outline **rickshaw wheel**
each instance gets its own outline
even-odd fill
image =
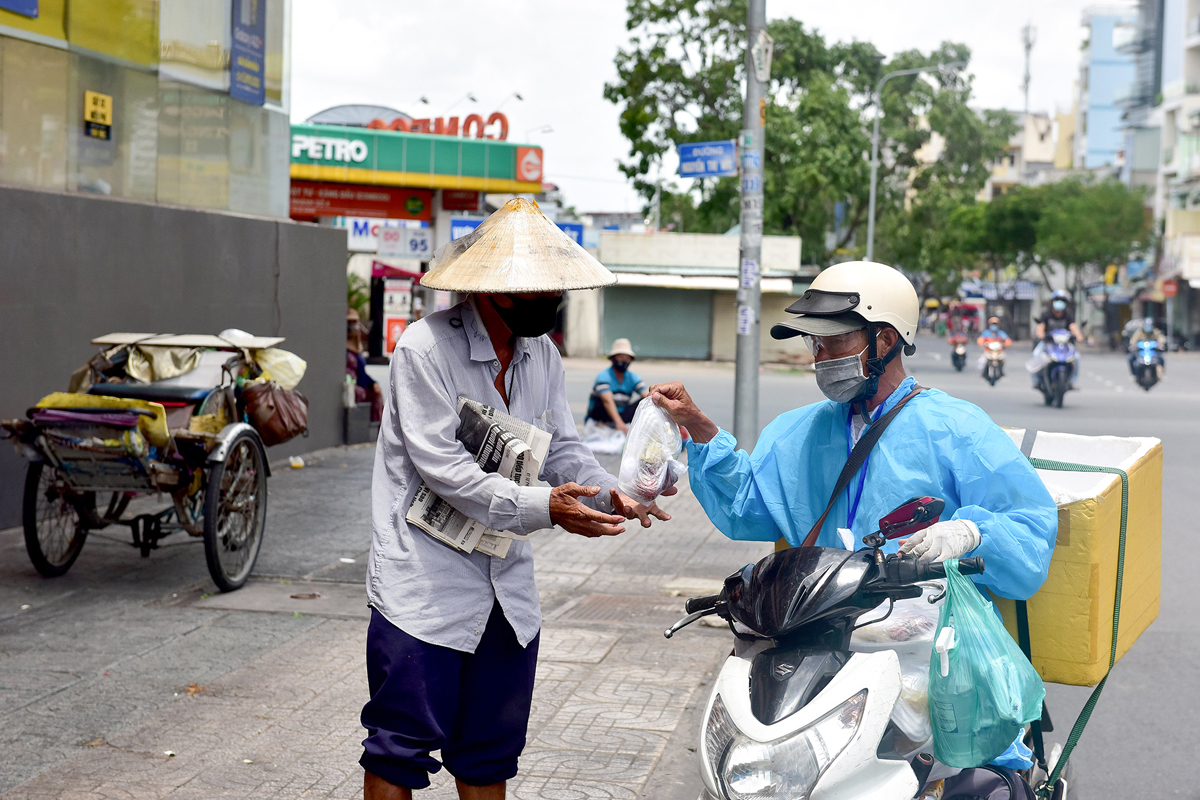
[[[246,582],[254,566],[261,546],[267,506],[266,466],[264,453],[256,438],[246,431],[236,435],[229,448],[226,460],[211,467],[206,488],[204,515],[204,544],[207,563],[212,578],[222,592],[237,590]]]
[[[73,493],[56,481],[56,470],[41,462],[35,462],[28,465],[24,490],[23,519],[26,548],[33,566],[43,577],[56,577],[65,574],[74,563],[83,547],[88,531],[85,519],[95,516],[95,496],[93,492]]]

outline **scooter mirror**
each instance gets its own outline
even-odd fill
[[[927,496],[910,499],[879,520],[879,533],[888,540],[910,535],[930,526],[937,522],[945,506],[943,499]]]

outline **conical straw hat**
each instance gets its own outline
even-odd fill
[[[472,233],[452,241],[435,253],[430,269],[422,278],[421,286],[451,291],[489,293],[547,292],[600,287],[616,284],[616,277],[542,213],[535,202],[518,197],[511,200],[481,223]]]

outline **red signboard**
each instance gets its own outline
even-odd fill
[[[1178,282],[1172,279],[1170,280],[1164,280],[1162,283],[1162,292],[1165,297],[1172,297],[1176,296],[1178,289]]]
[[[478,211],[480,207],[480,193],[476,191],[456,190],[443,190],[442,203],[443,210],[454,211]]]
[[[290,216],[294,219],[312,219],[330,216],[348,216],[431,221],[432,190],[291,180]]]
[[[543,157],[541,148],[527,147],[516,147],[516,154],[517,165],[516,169],[518,181],[531,182],[541,182],[543,178]]]
[[[407,326],[408,322],[407,318],[399,317],[389,316],[385,318],[385,352],[390,355]]]

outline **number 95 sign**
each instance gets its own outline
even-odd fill
[[[380,227],[378,235],[378,255],[382,257],[405,258],[427,260],[432,256],[431,231],[427,228],[406,228]]]

